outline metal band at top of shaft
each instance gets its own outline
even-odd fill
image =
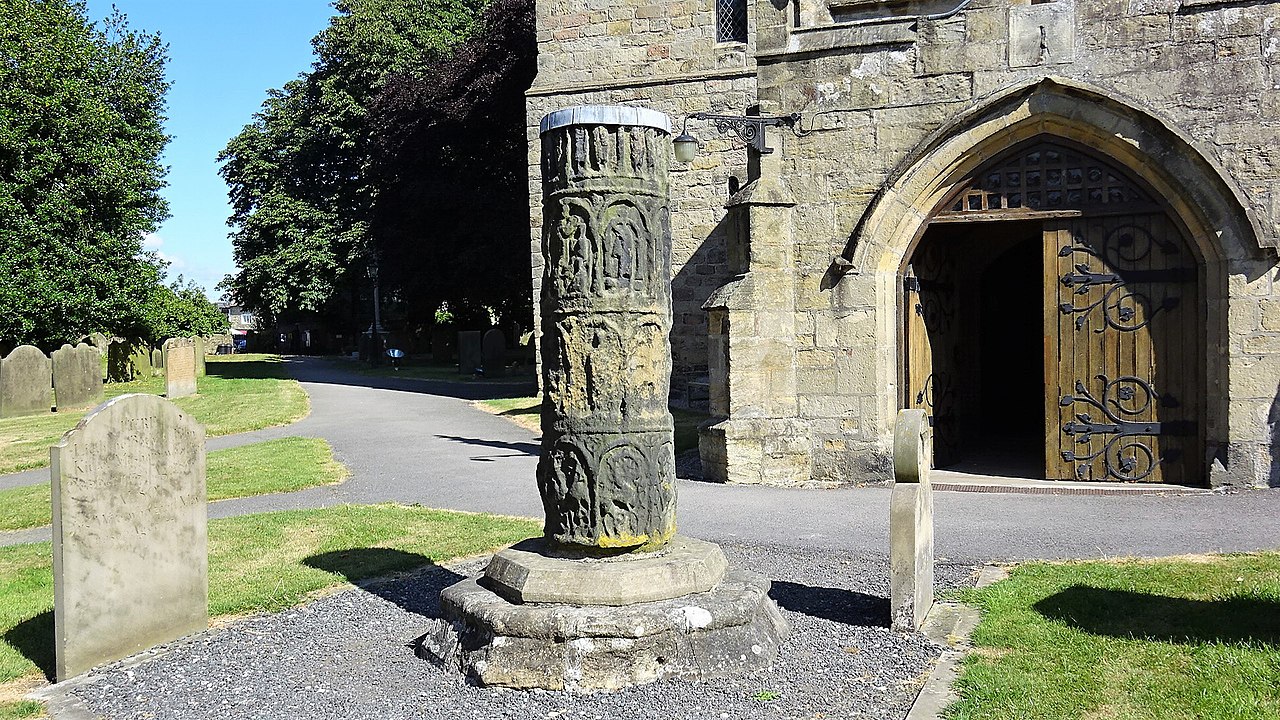
[[[668,134],[672,132],[671,120],[666,114],[652,109],[640,107],[597,105],[571,107],[551,112],[540,121],[540,134],[571,125],[598,125],[643,127],[656,129]]]

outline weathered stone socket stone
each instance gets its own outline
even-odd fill
[[[543,276],[541,302],[544,402],[542,410],[543,445],[537,476],[546,514],[546,535],[562,543],[604,548],[662,545],[675,531],[674,447],[668,401],[671,367],[670,227],[668,199],[669,141],[665,130],[653,127],[575,124],[547,130],[542,137],[544,192]]]

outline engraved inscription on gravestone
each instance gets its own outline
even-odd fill
[[[180,338],[167,341],[164,350],[165,360],[166,396],[170,399],[191,395],[197,393],[195,345],[191,338]]]
[[[207,525],[204,428],[170,402],[154,395],[132,394],[114,398],[91,412],[51,450],[53,524],[55,653],[57,680],[64,680],[102,664],[207,628]]]

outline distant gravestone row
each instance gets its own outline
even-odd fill
[[[12,417],[51,412],[54,408],[69,409],[90,407],[103,398],[101,356],[95,347],[81,343],[75,347],[65,345],[50,358],[39,349],[29,345],[19,346],[0,362],[0,417]]]
[[[207,628],[207,514],[205,429],[169,401],[153,395],[133,394],[117,397],[95,408],[51,450],[55,670],[59,682],[100,665]]]

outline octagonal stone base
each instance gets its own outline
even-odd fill
[[[613,690],[669,678],[697,680],[728,676],[771,666],[789,629],[769,594],[770,580],[753,572],[731,569],[713,589],[665,600],[616,606],[548,603],[515,604],[483,586],[475,579],[463,580],[442,593],[443,621],[418,642],[418,655],[461,671],[478,684],[584,692]]]
[[[727,561],[719,545],[677,535],[661,551],[608,558],[587,558],[561,554],[547,546],[543,538],[531,539],[496,553],[486,569],[481,584],[515,603],[560,603],[576,605],[623,605],[664,600],[710,590],[722,581],[727,569]]]

